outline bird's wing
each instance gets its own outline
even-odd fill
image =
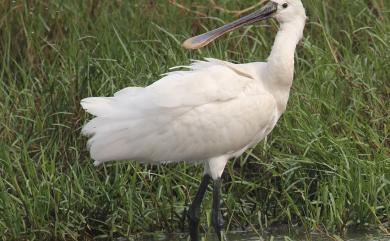
[[[91,97],[82,100],[81,104],[85,110],[95,116],[101,117],[122,118],[126,116],[134,118],[137,117],[142,117],[147,114],[162,114],[158,111],[164,111],[164,109],[170,111],[174,108],[178,108],[182,110],[207,103],[219,101],[225,101],[236,97],[246,89],[255,77],[247,68],[224,61],[208,58],[207,61],[194,61],[190,66],[181,66],[173,68],[187,68],[188,70],[168,72],[163,78],[151,85],[144,88],[140,87],[129,87],[116,92],[113,97]]]
[[[185,66],[191,71],[176,71],[168,73],[164,78],[145,88],[151,93],[147,98],[152,101],[157,105],[161,107],[182,107],[186,106],[191,107],[213,102],[226,101],[236,97],[246,89],[252,83],[254,78],[250,75],[242,71],[233,64],[224,61],[208,58],[207,61],[195,61],[189,66]]]
[[[160,161],[178,161],[183,159],[200,160],[206,158],[211,158],[213,154],[239,151],[251,142],[253,138],[268,127],[274,115],[275,104],[273,99],[250,74],[230,63],[212,59],[206,61],[198,61],[189,66],[190,71],[179,71],[171,72],[157,82],[145,88],[127,88],[117,93],[112,97],[95,97],[84,99],[81,104],[89,112],[97,116],[86,125],[83,130],[86,135],[93,135],[89,142],[92,157],[99,163],[110,160],[136,159],[147,162]]]

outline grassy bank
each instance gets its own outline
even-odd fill
[[[182,1],[187,6],[194,6],[190,13],[165,1],[130,0],[126,1],[77,1],[0,1],[0,234],[3,239],[27,240],[31,239],[84,240],[131,235],[141,232],[166,231],[180,231],[181,213],[193,196],[202,174],[202,167],[195,167],[184,163],[159,167],[145,167],[136,163],[114,163],[98,168],[94,168],[85,147],[86,139],[80,136],[80,129],[89,117],[80,108],[79,101],[86,96],[109,95],[126,86],[145,86],[156,80],[170,67],[189,63],[192,58],[213,57],[236,62],[264,61],[271,48],[277,25],[272,21],[235,32],[202,50],[190,52],[180,48],[180,42],[188,37],[235,18],[234,14],[214,8],[208,0]],[[390,3],[385,0],[326,1],[304,0],[309,17],[304,39],[298,49],[295,80],[287,112],[269,137],[239,159],[230,162],[223,177],[223,209],[228,229],[254,229],[258,231],[276,225],[284,224],[294,230],[297,224],[306,229],[341,234],[351,227],[369,226],[384,231],[390,230],[390,28]],[[245,9],[258,1],[221,0],[217,2],[225,9]],[[206,195],[202,224],[209,224],[210,195]],[[199,16],[203,13],[216,18],[205,19]]]

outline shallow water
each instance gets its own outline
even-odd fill
[[[305,235],[291,236],[281,234],[279,235],[269,235],[261,237],[255,233],[251,232],[232,232],[225,235],[225,240],[228,241],[390,241],[390,236],[380,234],[376,234],[358,233],[348,235],[347,237],[339,238],[337,236],[333,237],[327,237],[322,235],[316,234],[311,234],[310,237],[306,237]],[[129,239],[118,239],[117,241],[171,241],[189,241],[188,234],[152,234],[150,235],[146,235],[141,237],[137,237]],[[218,241],[217,237],[211,233],[209,234],[204,234],[204,235],[201,241]]]

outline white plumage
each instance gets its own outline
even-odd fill
[[[272,52],[267,62],[260,62],[245,64],[234,64],[224,61],[209,58],[204,61],[194,61],[187,69],[171,72],[153,84],[144,88],[130,87],[117,92],[113,97],[94,97],[83,99],[81,105],[88,112],[95,116],[83,129],[83,134],[90,136],[88,146],[95,165],[112,160],[134,160],[146,163],[161,163],[183,161],[198,162],[205,161],[205,171],[215,179],[221,176],[228,158],[236,157],[265,137],[273,128],[279,118],[285,110],[293,77],[295,47],[302,36],[306,16],[300,0],[290,0],[289,3],[292,7],[285,9],[280,8],[274,15],[282,24],[276,39]],[[201,36],[186,45],[199,41],[209,41],[216,36],[215,31],[208,35]],[[273,4],[282,6],[285,1],[273,1]]]
[[[117,93],[112,97],[93,97],[85,99],[81,102],[84,109],[97,117],[88,123],[83,130],[84,134],[93,136],[88,143],[92,156],[96,164],[112,160],[136,160],[149,163],[157,162],[192,161],[202,161],[225,155],[231,157],[240,155],[244,150],[264,137],[272,128],[276,122],[278,115],[274,98],[264,87],[254,73],[250,74],[244,72],[246,67],[208,58],[207,61],[198,61],[189,66],[190,71],[182,71],[172,72],[160,80],[145,88],[127,88]]]

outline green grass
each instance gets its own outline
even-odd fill
[[[77,240],[104,239],[146,232],[162,231],[167,232],[180,231],[181,213],[194,195],[203,169],[183,163],[158,167],[145,167],[134,162],[114,163],[97,168],[93,167],[85,146],[86,138],[80,136],[80,129],[90,117],[81,110],[79,103],[82,98],[89,96],[109,95],[126,86],[145,86],[156,80],[172,66],[187,64],[190,60],[209,56],[235,62],[263,61],[269,53],[278,26],[272,21],[230,34],[202,50],[190,52],[180,48],[180,42],[188,37],[234,19],[233,15],[212,8],[209,0],[183,1],[187,6],[195,3],[209,7],[194,9],[216,18],[205,19],[179,9],[165,1],[130,0],[126,1],[77,1],[14,1],[0,0],[0,236],[7,240]],[[385,232],[390,230],[390,5],[386,0],[323,1],[304,0],[309,18],[304,38],[297,51],[296,74],[288,109],[276,128],[267,139],[238,159],[230,162],[223,177],[223,210],[228,230],[255,229],[260,232],[270,226],[287,225],[292,232],[298,224],[305,229],[340,234],[353,227],[371,227]],[[249,7],[258,1],[220,0],[221,6],[237,10]],[[207,194],[202,215],[203,228],[207,229],[210,222],[210,195]]]

